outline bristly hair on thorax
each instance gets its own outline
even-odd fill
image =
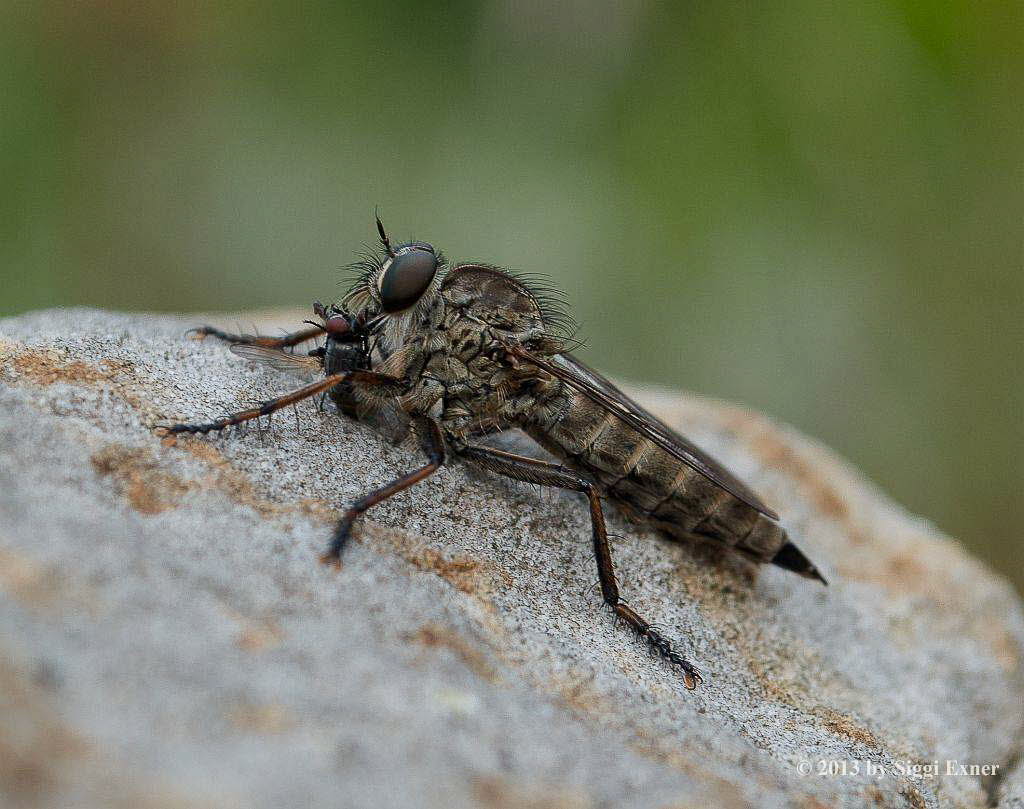
[[[578,325],[570,313],[570,308],[564,292],[555,285],[548,276],[538,273],[518,272],[482,262],[467,262],[474,266],[485,267],[508,276],[520,284],[538,305],[547,335],[566,344],[566,351],[571,343],[574,348],[584,343],[576,337]],[[367,309],[372,311],[380,306],[377,280],[384,267],[386,256],[382,257],[378,249],[365,245],[359,255],[359,259],[346,267],[346,276],[349,280],[349,288],[342,298],[341,304],[348,312],[353,313]],[[428,305],[433,295],[426,294],[412,309],[395,319],[384,340],[393,344],[417,314],[422,305]],[[448,274],[464,264],[450,265],[442,252],[437,253],[438,271],[430,290],[435,293],[443,285]]]
[[[560,288],[556,286],[550,277],[542,273],[517,272],[498,267],[492,268],[504,273],[523,285],[538,304],[547,334],[563,340],[567,343],[581,344],[576,337],[578,325],[572,314],[566,295]]]

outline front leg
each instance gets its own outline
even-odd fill
[[[340,566],[340,556],[351,535],[353,524],[358,517],[373,506],[425,479],[435,472],[446,462],[447,454],[444,437],[437,422],[429,418],[423,417],[416,420],[415,425],[424,451],[428,459],[427,464],[395,480],[391,484],[371,492],[358,500],[347,509],[337,524],[328,549],[321,557],[322,563]]]
[[[685,688],[692,690],[703,681],[701,675],[695,666],[674,650],[669,640],[631,608],[620,600],[600,498],[593,483],[555,464],[481,446],[469,446],[458,450],[458,454],[470,463],[508,477],[528,482],[581,492],[589,498],[593,545],[604,600],[614,611],[618,617],[622,619],[661,656],[682,669]]]

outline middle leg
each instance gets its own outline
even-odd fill
[[[322,563],[340,567],[340,556],[350,537],[355,520],[370,508],[424,480],[438,470],[446,462],[447,456],[445,439],[437,422],[429,418],[419,418],[415,423],[422,447],[429,460],[425,465],[397,479],[388,485],[373,491],[356,501],[344,512],[335,529],[328,550],[320,557]]]
[[[485,447],[472,445],[458,450],[460,457],[475,465],[514,479],[581,492],[588,497],[592,524],[592,537],[603,599],[616,613],[661,656],[682,669],[685,688],[692,690],[703,681],[699,670],[674,649],[669,641],[652,625],[621,600],[614,571],[600,497],[593,483],[555,464]]]

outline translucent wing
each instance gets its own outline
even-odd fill
[[[323,364],[319,358],[290,353],[257,345],[245,344],[231,344],[228,349],[233,353],[243,358],[264,364],[277,370],[305,377],[323,372]]]
[[[605,377],[568,353],[560,354],[545,358],[536,355],[518,346],[508,346],[509,351],[557,377],[596,403],[618,416],[624,422],[657,445],[737,498],[771,519],[778,519],[778,515],[741,481],[719,463],[691,442],[658,419],[627,396]]]

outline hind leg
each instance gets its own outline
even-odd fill
[[[669,641],[650,623],[621,601],[614,571],[600,497],[593,483],[555,464],[480,446],[469,446],[459,450],[458,454],[470,463],[508,477],[528,482],[581,492],[587,496],[590,507],[593,546],[603,598],[607,605],[662,657],[682,669],[685,688],[692,690],[703,681],[697,668],[674,649]]]

